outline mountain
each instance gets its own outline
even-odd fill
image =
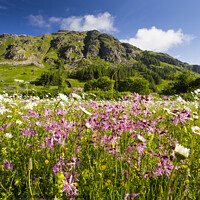
[[[33,63],[38,66],[43,67],[46,65],[51,65],[55,63],[58,58],[64,59],[65,64],[69,64],[69,62],[71,66],[77,67],[76,62],[82,59],[90,59],[94,58],[98,56],[99,58],[109,62],[118,64],[127,62],[127,60],[134,59],[136,55],[136,53],[139,49],[131,45],[119,42],[120,41],[110,35],[96,31],[81,32],[69,31],[61,30],[52,34],[46,34],[36,37],[31,36],[21,35],[4,34],[0,35],[0,64],[5,64],[7,63],[15,65],[25,65]]]
[[[72,78],[81,79],[85,81],[89,79],[98,78],[99,75],[95,75],[95,70],[101,75],[108,75],[111,79],[115,73],[116,69],[121,69],[115,74],[119,77],[114,77],[114,79],[119,81],[128,77],[129,76],[141,76],[148,80],[151,84],[160,84],[161,80],[173,80],[177,73],[190,70],[194,76],[198,77],[200,72],[200,65],[190,65],[187,63],[182,62],[172,57],[167,54],[148,51],[144,51],[134,46],[127,43],[123,43],[111,35],[105,33],[101,33],[96,30],[81,32],[63,30],[50,34],[44,34],[40,36],[19,35],[7,34],[5,33],[0,35],[0,70],[2,66],[24,66],[33,65],[47,70],[62,63],[64,69],[72,73],[67,75]],[[104,71],[108,68],[115,69],[109,73]],[[94,73],[86,76],[82,73]],[[97,71],[95,68],[100,68]],[[85,70],[87,67],[89,71]]]
[[[50,34],[46,34],[39,36],[16,35],[10,34],[0,34],[0,64],[4,64],[7,63],[15,65],[25,65],[33,63],[34,64],[41,67],[45,67],[45,65],[51,65],[55,63],[58,58],[63,59],[65,64],[69,64],[75,67],[77,66],[77,61],[84,59],[88,59],[90,60],[97,57],[106,61],[114,64],[118,64],[123,63],[129,66],[133,63],[137,55],[141,55],[142,51],[138,48],[127,43],[121,43],[119,40],[112,36],[104,33],[101,33],[95,30],[91,31],[81,32],[61,30],[57,32]],[[171,57],[167,54],[157,53],[150,52],[150,55],[155,58],[162,62],[181,67],[198,69],[199,65],[194,67]]]

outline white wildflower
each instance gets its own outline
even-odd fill
[[[199,95],[200,93],[200,89],[197,89],[193,92],[197,95]]]
[[[89,112],[83,107],[79,106],[80,109],[85,113],[91,116],[92,114]]]
[[[68,97],[65,95],[61,93],[59,93],[58,96],[61,100],[68,102]]]
[[[175,150],[175,154],[178,158],[183,159],[184,159],[188,158],[190,150],[191,149],[188,149],[184,147],[179,144],[176,144]]]
[[[137,138],[138,140],[142,142],[146,142],[146,139],[140,135],[138,133]]]
[[[6,132],[5,137],[10,138],[14,137],[13,136],[11,133],[7,133]]]
[[[197,134],[200,135],[200,128],[197,126],[192,126],[192,131]]]
[[[88,123],[88,121],[85,125],[88,129],[91,128],[91,124]]]
[[[71,93],[71,95],[70,93],[71,97],[77,100],[81,100],[82,99],[80,95],[79,97],[79,95],[75,93]]]
[[[15,122],[20,125],[21,123],[22,125],[22,121],[18,120]]]

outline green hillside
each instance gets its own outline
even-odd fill
[[[99,32],[95,30],[91,31],[79,32],[61,30],[55,33],[38,36],[4,34],[0,35],[0,84],[1,90],[8,90],[14,86],[14,79],[21,79],[30,82],[30,87],[39,87],[47,85],[51,86],[55,86],[59,84],[66,87],[84,87],[84,83],[90,80],[97,79],[103,76],[108,76],[110,79],[115,80],[114,89],[118,91],[118,85],[123,81],[130,77],[139,77],[145,79],[149,82],[149,87],[152,92],[160,92],[169,82],[173,82],[181,73],[190,73],[193,79],[199,78],[200,66],[196,65],[191,65],[182,62],[166,54],[147,51],[143,51],[138,48],[127,43],[122,43],[117,39],[111,35]]]

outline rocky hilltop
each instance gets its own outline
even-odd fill
[[[34,37],[33,36],[5,34],[0,35],[0,64],[5,64],[7,63],[15,65],[25,65],[33,63],[39,66],[44,67],[45,64],[49,65],[53,65],[59,58],[63,59],[64,63],[67,64],[68,63],[76,65],[76,62],[82,59],[92,59],[98,57],[112,63],[116,63],[118,64],[127,62],[127,60],[134,59],[136,55],[136,53],[139,49],[131,45],[124,43],[122,43],[117,39],[110,35],[96,31],[97,30],[84,32],[67,31],[61,30],[57,32],[52,34],[45,34],[40,36]]]
[[[136,47],[127,43],[122,43],[117,39],[111,35],[103,33],[101,33],[97,30],[81,32],[61,30],[51,34],[46,34],[39,36],[30,36],[22,34],[23,35],[3,34],[0,35],[0,64],[21,65],[26,65],[33,64],[37,66],[42,67],[53,65],[59,60],[63,61],[64,65],[70,69],[75,69],[80,66],[79,64],[81,60],[86,66],[88,63],[95,63],[95,59],[103,60],[109,63],[113,66],[117,66],[119,64],[124,64],[127,66],[131,66],[138,60],[135,58],[143,56],[143,51]],[[179,67],[188,68],[191,70],[198,72],[200,71],[200,66],[192,66],[173,58],[166,54],[152,52],[148,52],[150,56],[155,58],[161,62],[167,63],[171,65],[174,65]]]

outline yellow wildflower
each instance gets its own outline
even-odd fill
[[[104,165],[100,168],[103,170],[107,169],[106,168],[106,166]]]
[[[48,164],[50,162],[47,160],[45,160],[45,164]]]
[[[110,185],[111,181],[112,180],[107,180],[107,184],[108,182]]]
[[[76,188],[78,185],[78,183],[75,183]]]

